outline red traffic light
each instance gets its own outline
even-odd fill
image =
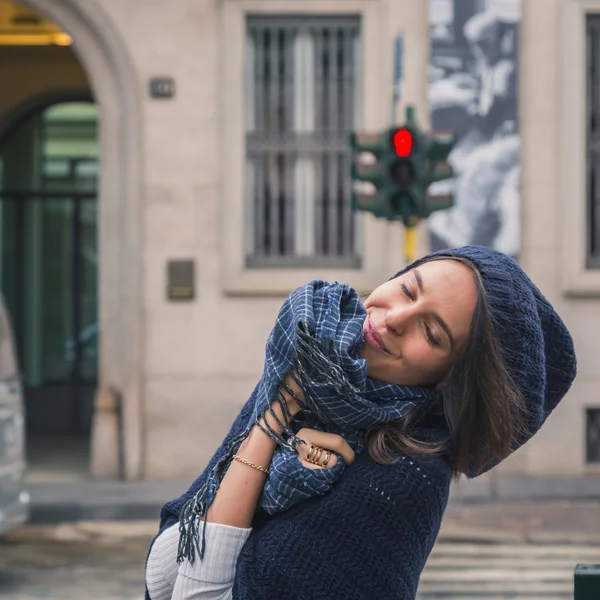
[[[393,137],[393,142],[397,155],[402,157],[406,157],[410,156],[413,145],[413,135],[407,128],[403,128],[396,131]]]

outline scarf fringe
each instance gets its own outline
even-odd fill
[[[301,325],[298,329],[298,338],[297,351],[299,360],[304,368],[300,371],[304,374],[310,373],[311,379],[321,385],[325,385],[335,391],[338,397],[349,403],[353,402],[360,392],[352,385],[343,369],[326,355],[317,340]],[[318,405],[312,401],[313,408],[318,412]]]
[[[180,531],[177,561],[180,565],[187,558],[193,565],[197,551],[202,561],[205,549],[206,520],[205,519],[202,535],[202,543],[200,547],[199,525],[202,519],[206,514],[219,486],[233,459],[233,455],[242,442],[248,437],[249,429],[230,441],[226,454],[217,462],[210,476],[193,497],[184,505],[180,516],[179,533]]]
[[[290,426],[292,419],[282,389],[292,396],[306,414],[315,416],[320,420],[326,420],[316,403],[307,394],[306,378],[310,375],[310,379],[322,385],[326,385],[335,391],[338,396],[350,403],[360,393],[349,381],[343,369],[326,355],[318,342],[306,329],[301,322],[297,327],[296,366],[289,374],[302,391],[303,399],[298,397],[290,387],[283,381],[278,386],[276,400],[279,404],[284,415],[284,423],[276,415],[270,403],[244,432],[231,440],[224,455],[216,464],[207,480],[184,506],[180,515],[179,532],[179,543],[177,561],[180,565],[186,559],[193,564],[197,553],[202,561],[206,545],[206,514],[213,501],[219,487],[233,460],[233,456],[248,436],[253,425],[257,425],[265,433],[275,440],[281,447],[297,453],[296,446],[304,442],[297,437]],[[284,436],[276,433],[264,418],[268,411],[284,431]],[[200,543],[200,525],[203,519],[202,538]]]

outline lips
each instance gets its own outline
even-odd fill
[[[387,354],[390,354],[378,332],[376,331],[370,318],[368,315],[365,324],[364,333],[366,341],[371,345]]]

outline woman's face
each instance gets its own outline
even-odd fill
[[[380,286],[370,295],[364,304],[368,314],[363,327],[365,339],[360,355],[367,361],[367,373],[369,377],[388,383],[403,385],[435,385],[442,379],[454,362],[467,339],[477,298],[477,288],[472,271],[461,262],[451,259],[444,259],[427,262]]]

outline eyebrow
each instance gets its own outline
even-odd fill
[[[445,320],[438,314],[434,312],[432,316],[444,331],[448,337],[451,345],[451,350],[454,351],[455,346],[455,342],[453,334],[450,328]],[[424,286],[422,277],[418,269],[414,269],[413,273],[415,278],[416,282],[421,294],[424,294]]]

